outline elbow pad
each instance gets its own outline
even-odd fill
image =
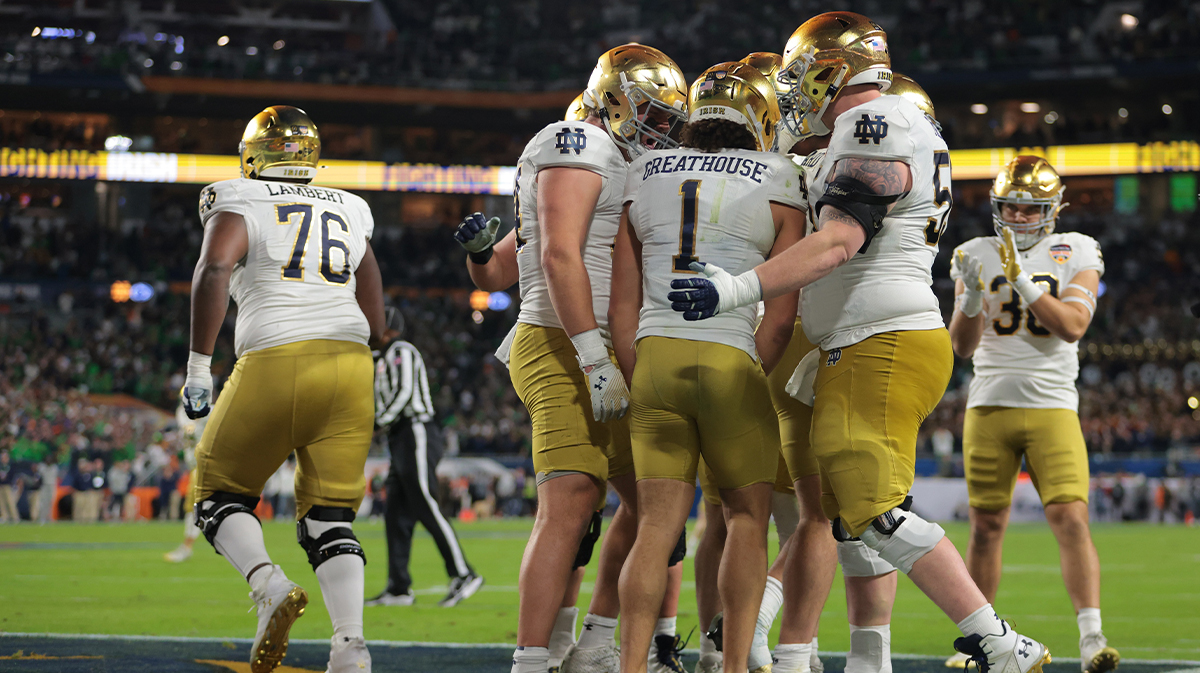
[[[900,199],[905,194],[887,195],[875,195],[866,183],[852,177],[843,175],[837,177],[826,186],[825,192],[816,204],[816,214],[819,219],[821,210],[824,206],[831,205],[846,213],[856,220],[864,230],[865,240],[858,252],[862,253],[867,250],[872,240],[882,227],[883,220],[888,211],[888,205]]]

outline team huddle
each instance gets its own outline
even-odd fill
[[[991,189],[997,235],[973,239],[954,251],[955,309],[948,330],[932,286],[931,269],[952,208],[950,156],[928,96],[912,80],[892,72],[885,31],[861,14],[830,11],[800,25],[779,55],[762,52],[706,69],[690,86],[672,59],[652,47],[630,43],[605,52],[564,121],[548,125],[528,143],[517,164],[515,228],[499,238],[500,219],[474,214],[457,228],[471,278],[484,291],[521,287],[519,320],[497,352],[531,417],[539,509],[522,561],[514,673],[683,671],[675,626],[689,514],[700,482],[707,525],[695,555],[697,607],[705,632],[696,671],[820,672],[817,626],[839,562],[845,578],[851,643],[847,673],[888,673],[897,570],[905,573],[963,632],[947,665],[1004,673],[1040,673],[1051,653],[1034,638],[1015,632],[993,609],[1009,503],[1024,457],[1060,547],[1065,583],[1078,615],[1083,673],[1111,671],[1120,658],[1101,635],[1098,560],[1087,529],[1088,467],[1078,416],[1076,344],[1093,316],[1104,262],[1094,239],[1053,230],[1064,192],[1061,179],[1044,159],[1019,155],[1003,169]],[[295,450],[298,538],[317,575],[334,628],[329,672],[370,670],[362,624],[364,555],[353,532],[374,418],[371,353],[384,332],[383,291],[371,246],[372,216],[361,198],[312,185],[320,149],[315,125],[298,109],[281,106],[266,109],[249,124],[242,145],[243,178],[212,184],[200,196],[205,240],[193,283],[192,342],[183,401],[190,417],[208,414],[212,398],[211,352],[231,294],[237,302],[237,364],[197,447],[196,519],[206,538],[249,581],[260,619],[250,669],[262,673],[278,667],[308,595],[271,562],[253,511],[266,479]],[[963,439],[973,532],[967,561],[911,499],[918,430],[948,387],[955,353],[976,358]],[[577,640],[577,599],[584,568],[594,554],[599,559],[594,591]],[[600,514],[610,485],[621,500],[600,545]],[[768,558],[767,531],[772,518],[779,534],[779,555]],[[774,649],[766,637],[777,617],[783,621]]]

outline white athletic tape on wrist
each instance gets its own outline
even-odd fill
[[[841,565],[844,577],[873,577],[883,575],[896,570],[896,567],[880,557],[879,553],[869,547],[861,540],[852,540],[837,543],[838,560]]]
[[[956,297],[955,302],[955,308],[969,318],[974,318],[982,311],[983,305],[983,292],[967,290]]]
[[[202,377],[207,376],[211,377],[211,355],[206,355],[193,351],[189,351],[189,356],[187,364],[188,377]]]
[[[907,574],[912,570],[913,564],[933,549],[945,535],[944,531],[938,524],[927,521],[913,512],[894,507],[889,513],[896,521],[904,520],[889,534],[880,533],[874,526],[874,521],[860,536],[864,543],[879,553],[881,558]]]
[[[1089,313],[1089,317],[1094,316],[1095,308],[1094,304],[1084,297],[1074,296],[1063,297],[1061,301],[1064,303],[1078,303],[1084,305],[1087,309]]]
[[[1012,284],[1014,289],[1017,293],[1027,305],[1031,305],[1043,296],[1045,290],[1032,280],[1029,275],[1025,273],[1021,273]]]
[[[577,352],[579,362],[581,367],[591,366],[608,361],[608,352],[599,328],[595,328],[569,337]]]

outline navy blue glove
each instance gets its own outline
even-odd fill
[[[672,290],[681,290],[668,293],[667,299],[672,302],[671,307],[674,311],[682,312],[685,320],[690,321],[696,321],[710,318],[716,314],[719,301],[719,295],[712,281],[705,278],[672,279],[671,284]]]
[[[671,288],[682,291],[669,293],[667,299],[672,302],[672,309],[683,313],[684,319],[690,321],[707,319],[717,314],[753,304],[762,299],[761,282],[753,269],[734,277],[716,264],[692,262],[689,266],[692,271],[703,274],[704,278],[674,279],[671,283]]]
[[[496,236],[501,223],[501,219],[494,217],[486,220],[482,213],[477,212],[466,217],[457,227],[454,237],[469,253],[478,254],[488,252],[496,241]]]

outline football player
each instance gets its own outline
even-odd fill
[[[195,447],[203,433],[203,429],[208,419],[204,417],[194,420],[188,418],[181,400],[176,410],[176,419],[179,430],[178,435],[184,457],[184,463],[189,467],[189,482],[187,496],[183,503],[184,515],[184,539],[177,548],[164,554],[164,560],[173,563],[183,563],[193,556],[193,546],[201,531],[197,525],[193,514],[194,510],[196,484],[197,480],[196,470]]]
[[[240,146],[242,178],[213,183],[202,190],[199,211],[205,235],[193,280],[191,336],[188,375],[181,395],[189,418],[207,416],[212,398],[211,354],[231,296],[238,304],[235,337],[236,366],[215,405],[197,449],[196,520],[206,538],[250,584],[259,619],[250,659],[251,672],[264,673],[277,667],[286,653],[289,630],[309,602],[305,590],[293,583],[267,553],[259,520],[253,514],[266,481],[295,450],[298,540],[318,578],[334,630],[328,671],[369,671],[372,663],[363,638],[363,588],[365,555],[350,526],[365,493],[364,467],[373,431],[373,367],[368,342],[377,343],[385,328],[380,272],[369,243],[374,221],[365,200],[345,191],[309,185],[317,170],[321,142],[315,124],[301,109],[273,105],[257,115],[248,123]]]
[[[603,500],[606,480],[614,484],[623,502],[601,548],[600,570],[608,576],[596,583],[612,587],[635,535],[634,488],[627,422],[628,390],[608,347],[607,315],[611,270],[611,246],[616,233],[628,162],[652,148],[674,144],[669,135],[675,122],[686,119],[686,88],[681,71],[669,57],[652,47],[633,44],[617,47],[600,56],[582,100],[589,113],[584,121],[551,123],[530,141],[519,160],[516,189],[516,229],[493,247],[497,224],[455,234],[468,250],[468,268],[476,284],[483,289],[508,287],[518,277],[522,299],[518,323],[497,356],[508,365],[514,387],[530,413],[534,433],[533,460],[537,476],[539,505],[533,530],[523,558],[519,588],[521,599],[513,673],[544,673],[548,667],[548,647],[582,541],[599,537],[594,511]],[[616,663],[615,631],[619,606],[615,591],[596,589],[581,638],[563,663],[563,671],[611,670]]]
[[[614,250],[610,315],[614,349],[632,391],[630,426],[637,479],[638,535],[621,575],[620,600],[624,617],[621,654],[623,671],[641,671],[667,574],[646,571],[666,561],[691,509],[701,454],[718,487],[728,534],[720,567],[724,671],[745,671],[766,577],[766,529],[779,458],[779,432],[764,372],[776,366],[790,338],[797,298],[794,292],[768,301],[760,330],[755,334],[756,310],[749,306],[730,312],[714,324],[691,325],[670,309],[664,297],[672,279],[695,275],[696,260],[714,260],[746,269],[791,246],[802,234],[797,168],[785,158],[771,152],[779,113],[773,86],[752,66],[732,61],[711,67],[689,88],[689,122],[682,132],[682,148],[648,153],[632,164],[626,186],[624,211]]]
[[[1065,188],[1054,168],[1040,156],[1017,156],[999,172],[990,193],[996,235],[972,239],[955,249],[951,274],[956,283],[956,307],[949,327],[955,353],[973,359],[975,375],[970,384],[963,438],[965,467],[970,503],[971,539],[966,562],[972,577],[989,601],[995,596],[1001,576],[1001,549],[1015,482],[1024,458],[1059,546],[1063,580],[1077,614],[1083,672],[1100,673],[1116,668],[1120,656],[1101,633],[1099,560],[1090,536],[1088,514],[1089,475],[1087,452],[1077,413],[1078,340],[1084,335],[1095,312],[1098,286],[1105,267],[1097,241],[1083,234],[1054,231]],[[962,666],[962,657],[947,661]]]
[[[949,154],[935,127],[912,102],[901,96],[881,96],[892,80],[886,33],[866,17],[848,12],[827,12],[805,22],[790,36],[780,77],[791,84],[787,122],[797,134],[804,120],[815,134],[832,134],[826,154],[810,183],[818,187],[807,196],[817,224],[813,233],[777,257],[735,276],[710,263],[695,265],[706,277],[674,280],[668,298],[686,319],[701,320],[803,288],[803,330],[819,349],[811,438],[822,478],[822,506],[839,540],[859,539],[890,564],[905,572],[962,630],[954,648],[972,656],[983,667],[1020,673],[1039,671],[1049,659],[1048,649],[1004,625],[972,580],[961,557],[939,527],[911,511],[908,493],[914,479],[915,441],[921,423],[939,401],[950,378],[953,356],[932,284],[931,268],[951,205]]]

